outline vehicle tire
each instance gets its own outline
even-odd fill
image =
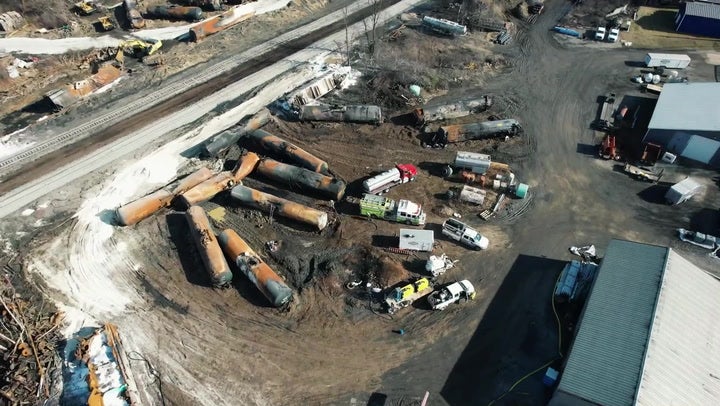
[[[448,165],[449,166],[445,166],[442,171],[442,176],[446,178],[452,176],[453,172],[453,171],[452,167]]]

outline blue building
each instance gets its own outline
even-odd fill
[[[720,38],[720,5],[715,2],[709,2],[701,1],[699,2],[687,2],[681,4],[675,20],[675,28],[677,32],[695,35]]]

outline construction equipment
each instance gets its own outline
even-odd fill
[[[612,113],[614,110],[615,103],[615,99],[616,95],[613,93],[609,93],[604,96],[603,103],[601,111],[600,116],[593,124],[594,128],[599,131],[609,131],[614,127],[611,123],[612,119]]]
[[[600,157],[611,160],[620,160],[620,155],[618,152],[616,145],[616,136],[611,134],[607,134],[604,138],[600,146],[599,153]]]
[[[448,270],[454,267],[458,260],[453,261],[448,258],[446,254],[439,255],[441,256],[431,255],[427,261],[425,266],[425,270],[429,273],[435,278],[443,274]]]
[[[467,280],[463,280],[451,284],[433,292],[428,297],[428,301],[433,310],[443,310],[453,303],[463,303],[472,300],[476,297],[476,293],[472,284]]]
[[[387,193],[391,187],[408,182],[414,181],[417,175],[417,168],[411,164],[399,164],[394,168],[386,171],[367,179],[363,183],[363,190],[368,193],[379,195],[383,193]]]
[[[489,240],[474,229],[463,223],[451,217],[442,224],[442,234],[452,239],[475,249],[479,249],[483,250],[488,248],[489,244]]]
[[[624,171],[634,178],[640,180],[648,181],[653,183],[657,183],[661,178],[664,170],[660,170],[659,172],[655,172],[651,170],[646,168],[640,167],[627,163],[624,167]]]
[[[385,301],[388,313],[393,314],[399,310],[410,305],[415,301],[431,293],[432,291],[432,283],[426,278],[420,278],[414,282],[394,289],[387,295]]]
[[[651,166],[655,164],[660,158],[662,151],[662,146],[652,143],[646,143],[640,161],[643,165],[647,165]]]
[[[145,58],[154,54],[163,46],[162,41],[151,39],[143,40],[135,39],[121,42],[118,47],[118,51],[115,58],[121,65],[124,65],[124,60],[125,54],[128,54],[143,61]]]
[[[103,16],[98,18],[98,22],[100,26],[100,28],[104,31],[110,31],[114,29],[115,27],[114,23],[112,21],[109,16]]]
[[[363,198],[360,202],[360,211],[363,216],[373,217],[395,222],[399,222],[414,225],[425,225],[426,215],[423,211],[421,205],[407,200],[400,200],[397,204],[394,200],[380,196],[371,194],[364,194]]]
[[[96,12],[97,8],[93,2],[89,1],[81,1],[74,4],[74,5],[76,9],[79,13],[80,14],[85,16],[90,15]]]

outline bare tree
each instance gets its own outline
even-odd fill
[[[348,16],[347,6],[343,8],[343,18],[345,29],[345,44],[346,58],[346,62],[347,66],[350,66],[350,37],[347,18]]]
[[[365,29],[365,34],[367,46],[367,50],[371,58],[373,58],[377,50],[378,38],[378,25],[380,18],[380,14],[382,10],[382,0],[367,0],[372,12],[370,16],[362,21]]]

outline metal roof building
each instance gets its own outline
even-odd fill
[[[720,5],[715,2],[686,2],[681,3],[675,20],[675,27],[676,31],[689,34],[711,37],[720,38]]]
[[[720,321],[720,281],[701,270],[668,248],[618,240],[613,240],[609,245],[585,308],[559,384],[551,401],[550,406],[583,405],[620,406],[631,405],[720,405]]]
[[[655,143],[665,147],[667,151],[689,159],[716,166],[720,166],[720,82],[699,82],[697,83],[667,83],[663,87],[643,141]]]

